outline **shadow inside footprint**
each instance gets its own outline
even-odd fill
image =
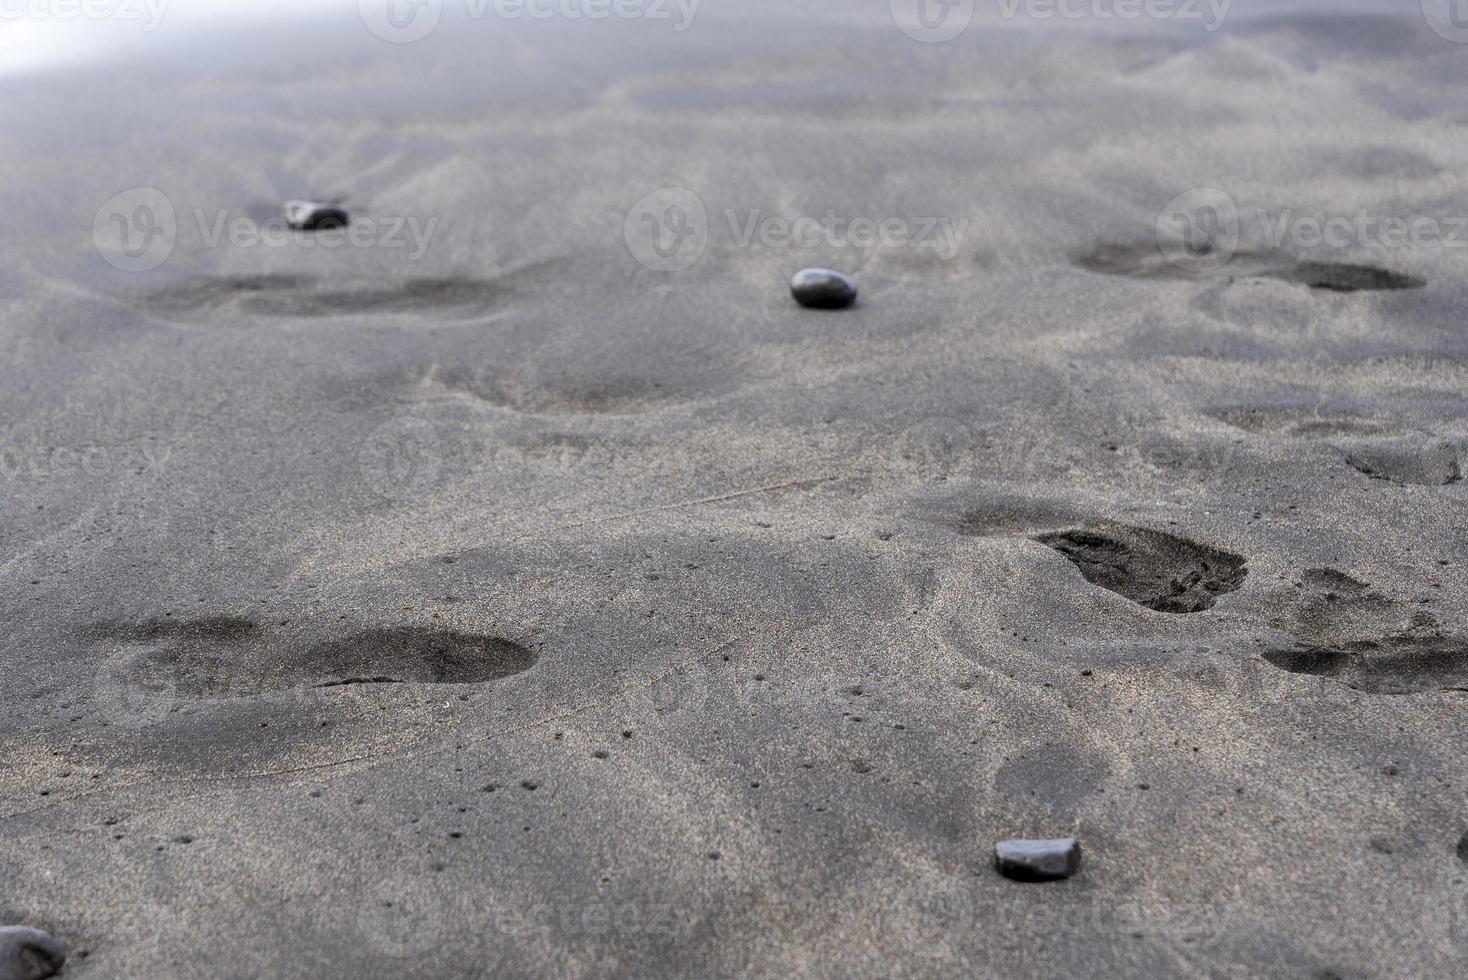
[[[1367,476],[1403,485],[1444,486],[1457,482],[1461,477],[1457,446],[1446,440],[1429,441],[1409,439],[1372,441],[1341,444],[1348,465]]]
[[[1444,637],[1415,637],[1406,635],[1329,647],[1304,645],[1264,653],[1264,660],[1287,672],[1329,678],[1363,692],[1397,695],[1446,690],[1468,690],[1468,641]]]
[[[1143,279],[1268,278],[1302,284],[1314,289],[1339,292],[1386,291],[1420,288],[1426,285],[1425,280],[1373,266],[1298,260],[1283,251],[1238,249],[1214,254],[1207,251],[1195,254],[1173,248],[1170,252],[1155,242],[1134,244],[1107,243],[1071,256],[1077,267],[1099,274]]]
[[[408,629],[379,629],[316,645],[305,652],[295,666],[303,678],[326,678],[313,685],[319,687],[380,683],[469,684],[483,683],[525,672],[538,661],[533,651],[505,639],[452,632],[431,632]]]
[[[247,697],[275,691],[377,684],[480,684],[519,674],[535,666],[539,656],[531,649],[499,637],[451,631],[405,628],[373,629],[305,646],[289,636],[275,636],[254,622],[224,617],[184,621],[150,621],[140,625],[100,626],[91,631],[94,639],[120,641],[136,652],[124,659],[123,681],[136,687],[189,698],[208,699]]]
[[[1301,262],[1292,267],[1269,273],[1270,277],[1304,284],[1312,288],[1340,292],[1375,291],[1388,291],[1420,288],[1426,285],[1425,280],[1373,266],[1314,262]]]
[[[1247,564],[1244,558],[1164,533],[1118,524],[1101,524],[1040,535],[1033,539],[1058,551],[1075,564],[1087,581],[1156,611],[1171,614],[1191,614],[1212,608],[1220,595],[1236,591],[1247,577]]]

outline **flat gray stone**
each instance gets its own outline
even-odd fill
[[[1060,880],[1074,875],[1079,869],[1081,857],[1080,845],[1074,837],[1048,840],[1005,840],[995,845],[996,867],[1003,876],[1019,881],[1038,882]]]
[[[58,974],[66,960],[66,948],[47,932],[38,929],[22,926],[0,927],[0,980],[43,980]]]
[[[348,212],[338,204],[295,200],[287,202],[284,209],[287,222],[291,229],[312,231],[346,227],[350,222]]]

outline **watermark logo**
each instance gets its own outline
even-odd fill
[[[90,477],[120,478],[131,474],[160,480],[172,454],[171,447],[146,441],[133,446],[90,445],[76,448],[63,446],[44,448],[0,447],[0,478],[7,482],[22,480],[48,481],[82,479]]]
[[[152,647],[128,646],[111,654],[93,676],[94,705],[109,723],[128,729],[141,729],[162,723],[181,704],[182,696],[177,686],[178,676],[165,666],[154,662]]]
[[[155,269],[169,259],[176,244],[178,229],[176,213],[171,201],[158,190],[150,188],[132,188],[110,198],[97,212],[93,224],[93,242],[101,257],[115,268],[127,272],[141,272]]]
[[[970,223],[968,217],[956,220],[945,217],[902,218],[898,217],[841,216],[833,208],[820,217],[800,216],[792,219],[777,215],[768,215],[758,209],[743,214],[729,208],[724,214],[734,243],[742,249],[757,244],[767,248],[845,248],[870,249],[879,246],[888,249],[910,248],[932,250],[944,261],[951,261],[957,254]]]
[[[660,272],[676,272],[688,269],[701,259],[709,243],[709,221],[703,200],[693,191],[679,187],[666,187],[643,197],[630,210],[624,223],[624,238],[633,257],[646,268]]]
[[[664,675],[651,681],[645,690],[647,702],[658,716],[664,717],[686,712],[701,713],[713,697],[716,691],[732,680],[732,672],[725,672],[723,676],[716,676],[707,658],[679,665]]]
[[[437,26],[443,14],[443,0],[358,0],[361,19],[369,31],[381,40],[397,44],[411,43],[426,38]]]
[[[161,23],[171,0],[0,0],[0,21],[13,21],[25,19],[66,22],[87,21],[136,21],[144,32],[155,32]]]
[[[423,419],[403,418],[390,421],[380,426],[369,435],[359,451],[359,468],[367,488],[379,496],[391,501],[401,501],[422,493],[434,486],[441,476],[442,458],[437,428]]]
[[[970,224],[969,218],[842,215],[830,208],[822,215],[787,216],[767,213],[762,209],[724,209],[721,221],[710,221],[706,204],[698,194],[683,187],[664,188],[641,199],[629,212],[623,227],[627,246],[639,263],[654,271],[673,272],[688,269],[703,257],[714,233],[727,234],[730,245],[738,249],[761,248],[782,250],[917,249],[934,251],[943,262],[956,258]]]
[[[1438,215],[1384,215],[1361,209],[1351,214],[1310,214],[1290,208],[1241,212],[1231,197],[1221,189],[1208,187],[1189,190],[1170,201],[1156,217],[1156,244],[1164,258],[1189,274],[1200,275],[1214,272],[1230,262],[1239,252],[1242,238],[1277,251],[1299,252],[1327,248],[1339,251],[1358,249],[1468,249],[1468,216]]]
[[[151,271],[169,260],[175,250],[181,231],[196,232],[202,248],[265,249],[380,249],[404,253],[408,262],[420,261],[427,253],[439,224],[438,217],[362,216],[343,226],[309,230],[292,228],[284,213],[262,221],[224,209],[210,211],[196,207],[182,218],[171,199],[153,188],[133,188],[114,196],[101,207],[94,218],[93,237],[97,250],[108,263],[125,272]]]
[[[1454,43],[1463,44],[1468,43],[1468,0],[1421,0],[1424,17],[1433,31],[1443,38]]]
[[[963,33],[971,24],[975,11],[975,0],[891,0],[891,12],[894,22],[909,37],[921,43],[937,44],[953,40]]]
[[[1418,216],[1411,218],[1373,214],[1363,209],[1351,215],[1321,215],[1301,214],[1289,208],[1273,213],[1261,209],[1255,213],[1262,236],[1272,247],[1279,248],[1289,244],[1301,249],[1311,249],[1323,246],[1335,249],[1362,248],[1375,249],[1420,248],[1468,249],[1468,216]]]
[[[682,33],[691,28],[701,0],[464,0],[464,15],[474,22],[492,18],[511,22],[563,20],[567,21],[640,20],[671,23],[675,32]],[[368,30],[383,41],[400,44],[422,40],[438,27],[444,12],[443,0],[359,0],[359,13]]]
[[[1169,261],[1189,274],[1200,275],[1214,271],[1229,263],[1239,248],[1241,229],[1239,212],[1232,198],[1222,189],[1205,187],[1190,190],[1172,199],[1158,215],[1155,229],[1158,248]]]
[[[226,245],[238,249],[320,248],[330,250],[343,248],[397,250],[406,251],[407,262],[417,262],[426,255],[439,222],[437,217],[429,218],[386,216],[356,218],[347,225],[311,231],[291,228],[283,214],[260,223],[252,218],[222,210],[210,214],[202,209],[194,209],[193,217],[204,248],[213,249]]]
[[[896,461],[899,466],[929,480],[946,480],[967,462],[971,464],[981,442],[981,436],[971,427],[955,419],[944,417],[933,417],[922,421],[904,430],[896,441]]]
[[[379,881],[369,889],[358,911],[356,924],[359,933],[374,950],[391,959],[406,959],[420,956],[439,944],[450,910],[446,896],[427,882],[415,879]]]
[[[956,940],[967,935],[975,919],[972,894],[955,886],[946,887],[924,883],[919,883],[900,892],[888,909],[886,918],[890,929],[904,940],[904,945],[925,945],[947,938]]]
[[[1036,20],[1095,21],[1099,22],[1151,20],[1201,24],[1206,31],[1211,33],[1223,28],[1233,0],[998,0],[1001,15],[1006,21],[1023,17]]]

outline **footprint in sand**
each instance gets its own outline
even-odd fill
[[[1263,656],[1267,662],[1287,672],[1329,678],[1356,690],[1371,693],[1397,695],[1439,691],[1468,691],[1468,639],[1443,636],[1424,637],[1401,635],[1334,646],[1301,645],[1267,652]]]
[[[1245,558],[1165,533],[1120,524],[1098,523],[1072,529],[1039,535],[1033,539],[1058,551],[1075,564],[1087,581],[1156,611],[1173,614],[1198,613],[1213,607],[1219,596],[1238,590],[1248,574]]]
[[[1237,250],[1216,262],[1200,264],[1192,257],[1167,251],[1154,242],[1134,244],[1107,243],[1073,255],[1073,261],[1078,267],[1097,274],[1143,279],[1172,279],[1177,280],[1266,278],[1301,284],[1317,290],[1347,293],[1363,291],[1393,291],[1426,287],[1424,280],[1375,266],[1298,260],[1284,252]]]
[[[116,649],[98,672],[95,688],[100,705],[115,721],[155,724],[185,702],[252,697],[273,692],[385,684],[475,685],[524,673],[538,662],[535,651],[505,638],[461,632],[398,627],[362,630],[337,638],[307,644],[287,633],[234,617],[212,617],[175,622],[154,620],[138,624],[100,624],[89,631],[89,639]]]
[[[169,319],[190,319],[213,323],[228,314],[272,318],[321,318],[354,315],[384,315],[432,312],[436,317],[466,320],[485,317],[500,307],[511,291],[503,281],[462,278],[416,278],[386,285],[379,281],[329,280],[301,275],[266,274],[241,276],[200,276],[138,294],[136,302],[141,310]]]

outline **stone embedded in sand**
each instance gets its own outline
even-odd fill
[[[856,300],[858,291],[853,281],[842,273],[832,270],[820,268],[808,268],[796,273],[791,282],[792,294],[797,302],[804,307],[818,309],[840,309],[851,305]]]
[[[0,980],[43,980],[58,974],[66,960],[66,948],[48,933],[38,929],[20,926],[0,927]]]
[[[295,230],[313,231],[346,227],[349,223],[348,213],[338,204],[303,201],[289,201],[285,206],[285,214],[289,227]]]
[[[1080,845],[1074,837],[1049,840],[1004,840],[995,845],[996,866],[1000,873],[1013,880],[1025,882],[1044,882],[1065,879],[1075,874],[1079,869],[1081,857]]]

